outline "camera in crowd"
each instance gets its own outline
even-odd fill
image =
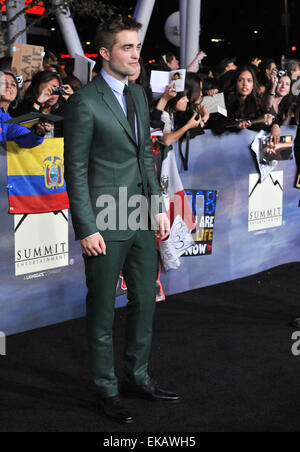
[[[52,93],[54,95],[63,95],[67,94],[66,91],[65,87],[61,85],[59,86],[54,86]]]
[[[18,84],[18,86],[20,90],[23,86],[23,76],[21,75],[17,76],[16,75],[16,79]]]
[[[285,70],[279,70],[278,73],[278,77],[281,77],[289,75],[287,74],[289,73]]]

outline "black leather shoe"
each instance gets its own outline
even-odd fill
[[[135,385],[124,382],[120,385],[120,391],[123,395],[136,397],[158,401],[162,401],[177,402],[180,400],[180,396],[178,394],[164,390],[158,386],[158,385],[152,378],[146,384],[142,385]]]
[[[134,422],[133,418],[129,412],[125,408],[122,404],[118,395],[113,397],[102,398],[98,400],[98,405],[104,412],[108,417],[118,422],[128,424]]]
[[[292,327],[299,328],[300,331],[300,318],[297,318],[293,320],[290,324]]]

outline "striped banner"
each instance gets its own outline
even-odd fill
[[[30,149],[23,149],[13,142],[7,142],[7,161],[8,181],[7,185],[9,200],[9,214],[41,213],[57,211],[69,208],[69,202],[64,177],[63,155],[64,145],[63,138],[51,138],[45,140],[40,146]]]

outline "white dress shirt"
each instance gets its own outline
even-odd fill
[[[110,75],[103,69],[101,69],[101,74],[103,78],[109,86],[116,97],[120,105],[123,110],[126,117],[127,117],[127,112],[126,95],[125,97],[123,93],[125,85],[126,84],[128,87],[128,78],[126,78],[126,81],[124,85],[124,83]],[[138,135],[137,119],[135,114],[135,121],[136,141],[138,142]]]
[[[103,69],[101,69],[101,74],[103,78],[109,86],[116,97],[126,117],[127,117],[127,110],[126,97],[123,93],[125,84],[127,84],[128,86],[128,78],[126,78],[126,81],[124,85],[124,83],[110,75]],[[135,126],[136,134],[138,133],[137,120],[136,115],[135,117]],[[87,237],[87,238],[95,235],[99,233],[95,233],[91,235]],[[138,141],[138,136],[136,136],[136,140]],[[155,216],[159,216],[162,214],[158,214]],[[149,129],[149,133],[150,135],[150,131]]]

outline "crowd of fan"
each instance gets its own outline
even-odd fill
[[[289,61],[284,69],[278,68],[274,59],[267,58],[262,61],[254,58],[249,65],[237,66],[235,58],[226,58],[220,62],[215,72],[210,68],[203,69],[200,63],[203,58],[202,51],[187,69],[185,92],[175,94],[167,90],[154,109],[163,110],[161,117],[165,124],[163,141],[167,146],[185,134],[188,129],[191,136],[203,133],[205,128],[211,129],[216,134],[221,134],[226,131],[237,132],[246,128],[253,130],[266,130],[277,142],[280,136],[280,125],[298,125],[300,105],[299,98],[291,93],[292,84],[300,77],[300,65],[298,61]],[[220,92],[224,93],[227,117],[219,113],[209,114],[206,108],[202,104],[203,96],[212,96]],[[159,67],[162,70],[175,70],[180,66],[175,54],[167,54],[162,57]],[[170,116],[173,123],[173,135],[169,135],[170,125],[166,113]]]
[[[43,70],[37,72],[33,75],[31,80],[23,80],[21,85],[15,74],[11,73],[11,67],[12,59],[8,57],[0,59],[0,70],[4,75],[6,87],[1,91],[0,102],[0,107],[3,111],[8,112],[10,116],[15,117],[28,113],[37,111],[47,114],[54,114],[63,116],[64,110],[64,106],[70,95],[82,86],[80,80],[71,74],[67,74],[62,68],[54,54],[50,52],[46,52]],[[62,122],[55,122],[55,124],[46,135],[46,137],[56,137],[63,136],[63,126]],[[59,87],[59,93],[54,92]]]
[[[300,77],[300,64],[296,61],[289,61],[284,69],[279,69],[273,59],[268,58],[262,61],[254,58],[249,65],[237,67],[235,58],[226,58],[219,63],[216,71],[202,65],[205,55],[202,51],[187,68],[185,88],[184,92],[176,92],[170,85],[159,98],[152,93],[150,85],[150,69],[169,71],[180,69],[179,61],[172,52],[162,56],[156,66],[145,66],[141,58],[138,71],[134,77],[129,77],[129,81],[141,84],[146,91],[149,100],[151,124],[152,130],[162,130],[161,142],[168,146],[185,136],[188,131],[191,137],[204,133],[205,128],[211,129],[215,134],[221,134],[227,131],[236,132],[242,129],[267,130],[276,141],[280,136],[280,125],[298,125],[300,105],[299,98],[291,93],[292,83]],[[33,75],[32,80],[24,80],[21,88],[17,79],[10,69],[11,58],[0,59],[0,71],[5,73],[6,91],[0,95],[0,108],[14,117],[33,111],[63,115],[65,102],[77,90],[83,85],[73,74],[62,69],[56,57],[50,52],[46,52],[44,63],[44,70]],[[218,113],[209,114],[208,110],[202,103],[203,96],[213,96],[220,91],[224,93],[227,117]],[[47,136],[63,136],[62,122],[57,122]],[[100,70],[100,66],[96,65],[97,70],[93,73],[95,77]],[[55,87],[64,87],[56,94]]]

